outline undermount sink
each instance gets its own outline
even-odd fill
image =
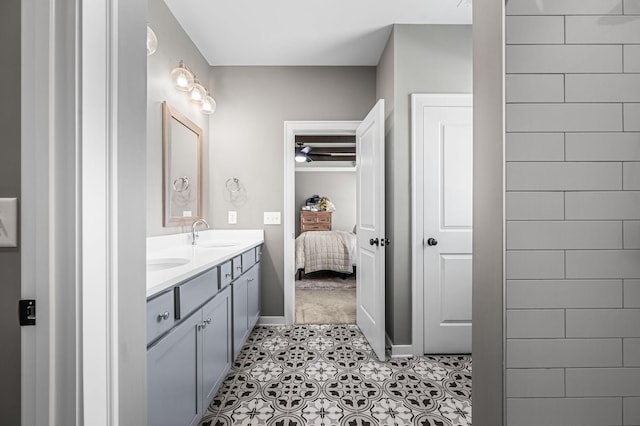
[[[185,258],[158,258],[154,259],[147,259],[147,271],[159,271],[173,268],[181,266],[186,264],[190,262],[190,260]]]
[[[224,248],[233,247],[239,244],[240,243],[235,242],[215,241],[210,241],[208,242],[201,242],[197,243],[198,247],[207,248]]]

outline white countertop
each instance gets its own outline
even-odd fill
[[[147,237],[147,261],[180,260],[187,263],[182,265],[155,271],[147,269],[146,288],[147,297],[152,296],[214,266],[218,265],[264,242],[264,230],[203,230],[199,232],[198,244],[193,246],[191,233],[187,233],[153,237]]]

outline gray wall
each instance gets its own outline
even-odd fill
[[[375,102],[375,67],[212,67],[210,84],[219,107],[211,120],[210,178],[208,190],[210,195],[209,215],[215,228],[265,228],[265,251],[263,255],[263,269],[262,314],[268,316],[283,316],[283,230],[281,225],[263,225],[263,211],[283,211],[291,206],[284,206],[284,120],[362,120]],[[232,176],[238,177],[246,189],[246,199],[240,203],[231,203],[225,189],[225,181]],[[227,213],[230,209],[238,212],[238,225],[227,225]]]
[[[610,0],[606,1],[512,0],[507,4],[506,39],[506,314],[507,420],[509,425],[555,424],[640,425],[640,324],[640,60],[640,4],[636,1]]]
[[[410,127],[411,123],[410,106],[410,94],[415,93],[472,93],[472,44],[471,25],[394,25],[393,36],[393,52],[384,53],[381,64],[388,68],[387,55],[393,55],[393,107],[386,110],[393,114],[392,137],[387,139],[386,157],[386,199],[387,207],[386,232],[392,243],[387,253],[386,266],[387,294],[391,296],[387,302],[387,310],[393,312],[386,330],[395,345],[411,344],[411,249],[410,182],[411,178]],[[390,71],[383,68],[385,75],[379,78],[378,97],[388,92]]]
[[[208,64],[172,14],[163,0],[148,0],[148,23],[156,34],[159,42],[157,51],[147,59],[147,205],[146,211],[148,236],[177,233],[187,231],[182,227],[163,227],[162,180],[162,102],[166,101],[203,129],[203,182],[208,181],[208,148],[210,116],[201,113],[198,105],[189,101],[186,93],[175,90],[170,78],[170,73],[182,59],[207,88],[210,69]],[[205,183],[203,194],[204,217],[208,219],[208,195]]]
[[[336,209],[332,215],[332,229],[352,232],[356,222],[356,172],[328,172],[316,171],[314,172],[306,171],[304,172],[296,172],[295,177],[295,198],[296,236],[299,235],[300,225],[299,221],[300,219],[299,211],[301,206],[305,205],[306,199],[316,194],[320,196],[325,196],[335,205]]]
[[[0,67],[0,90],[3,95],[3,101],[0,105],[0,126],[3,130],[0,136],[0,146],[2,150],[0,157],[0,197],[19,197],[21,189],[21,107],[20,65],[21,61],[21,2],[17,0],[6,0],[0,7],[0,55],[4,65]],[[17,318],[17,307],[21,292],[21,260],[19,248],[0,248],[0,287],[3,291],[0,295],[0,334],[2,338],[2,349],[0,353],[1,376],[0,387],[0,419],[7,424],[20,424],[20,392],[21,386],[20,371],[21,367],[20,330]]]
[[[385,100],[385,169],[385,194],[386,198],[385,209],[385,229],[387,236],[391,237],[394,233],[394,207],[389,201],[393,199],[393,175],[387,172],[393,160],[393,153],[395,126],[394,110],[395,106],[395,82],[394,78],[395,68],[394,63],[395,53],[395,40],[393,27],[376,69],[376,98]],[[394,313],[392,308],[394,304],[394,291],[392,279],[394,275],[393,262],[392,262],[395,244],[390,244],[385,249],[386,259],[385,272],[385,323],[386,333],[392,338],[394,327]]]

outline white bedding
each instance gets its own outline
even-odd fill
[[[296,257],[296,269],[303,269],[305,273],[309,273],[322,270],[329,270],[344,273],[353,273],[353,265],[355,265],[356,236],[354,233],[343,231],[307,231],[298,236],[295,241]]]

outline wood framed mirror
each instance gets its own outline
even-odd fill
[[[202,129],[166,102],[162,103],[163,117],[163,218],[165,227],[190,225],[196,220],[202,218],[202,146],[203,134]]]

